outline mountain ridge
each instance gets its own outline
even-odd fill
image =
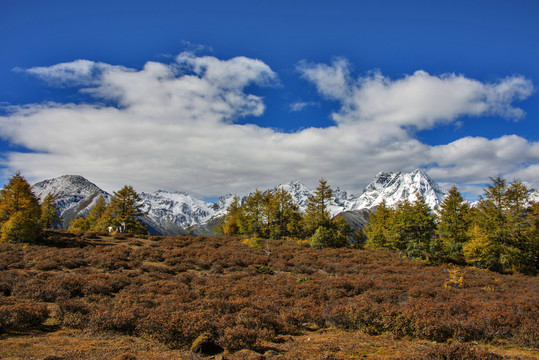
[[[359,196],[347,192],[337,187],[333,190],[333,196],[329,209],[332,217],[345,212],[351,223],[365,225],[366,214],[371,211],[383,201],[390,207],[405,199],[413,201],[422,196],[433,211],[436,211],[446,194],[423,170],[418,169],[410,173],[396,172],[379,172]],[[213,203],[198,199],[183,191],[172,191],[158,190],[152,193],[141,192],[142,203],[147,215],[140,219],[149,227],[151,233],[169,235],[190,233],[210,235],[213,227],[224,216],[235,195],[229,194],[223,196]],[[52,194],[58,205],[60,214],[64,219],[64,227],[67,227],[69,221],[78,216],[85,216],[101,194],[108,200],[112,196],[80,175],[65,175],[60,177],[39,182],[33,185],[33,189],[41,202],[48,193]],[[277,191],[280,187],[289,192],[301,211],[304,211],[309,197],[313,195],[313,191],[297,180],[289,182],[264,191],[264,193]],[[248,195],[240,201],[245,201]]]

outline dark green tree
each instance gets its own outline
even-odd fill
[[[414,258],[430,258],[430,252],[431,242],[434,236],[436,227],[436,218],[422,197],[421,197],[412,204],[407,199],[400,203],[395,211],[394,218],[389,233],[389,246],[393,249],[403,252],[409,257]]]
[[[348,242],[345,235],[340,231],[334,227],[329,227],[319,226],[311,238],[310,245],[315,248],[340,247],[348,246]]]
[[[526,235],[525,237],[526,241],[524,245],[525,247],[523,262],[521,270],[527,273],[536,274],[539,270],[539,202],[532,202],[527,210],[527,217]]]
[[[439,239],[443,248],[443,256],[446,260],[460,264],[464,263],[464,256],[462,252],[462,247],[469,239],[468,232],[471,224],[470,213],[470,209],[468,204],[461,195],[456,186],[453,186],[449,191],[449,193],[442,203],[440,209],[440,221],[438,225],[438,233]]]

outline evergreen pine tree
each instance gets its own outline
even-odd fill
[[[461,247],[469,240],[468,233],[470,225],[470,213],[468,204],[461,195],[456,186],[453,186],[449,191],[449,193],[440,206],[440,221],[438,225],[438,232],[439,238],[443,247],[443,257],[447,256],[447,260],[458,263],[464,263],[464,258]]]
[[[530,206],[528,207],[526,216],[527,224],[525,232],[525,249],[524,253],[523,266],[522,270],[527,273],[536,274],[539,270],[539,202],[532,202]]]

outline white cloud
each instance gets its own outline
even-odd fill
[[[428,129],[440,123],[450,122],[463,115],[479,116],[484,115],[499,115],[504,117],[517,119],[525,115],[523,110],[512,107],[512,101],[528,98],[535,89],[530,81],[520,76],[509,77],[493,84],[485,84],[462,75],[448,74],[433,76],[421,70],[397,80],[392,80],[377,72],[372,72],[367,76],[356,79],[352,79],[346,61],[336,61],[330,66],[317,64],[313,65],[302,62],[298,68],[305,78],[314,83],[321,94],[329,98],[341,101],[342,109],[333,116],[338,123],[355,122],[374,122],[391,126],[409,127],[413,129]]]
[[[103,73],[112,70],[125,71],[129,71],[128,67],[116,66],[103,63],[80,59],[72,62],[61,63],[48,67],[34,67],[27,69],[16,68],[15,71],[23,71],[45,81],[52,86],[85,86],[96,85],[99,81]]]
[[[319,107],[320,105],[319,103],[315,102],[294,102],[296,103],[292,103],[289,107],[289,110],[292,112],[298,112],[304,110],[305,108],[312,107]]]
[[[181,53],[172,64],[149,62],[140,70],[78,60],[28,72],[54,83],[83,86],[83,90],[118,106],[59,104],[33,104],[12,108],[11,114],[0,118],[0,135],[12,143],[24,146],[38,152],[6,154],[6,162],[10,169],[20,170],[31,180],[40,180],[68,173],[81,174],[108,190],[115,190],[128,182],[140,191],[153,191],[157,189],[184,190],[203,197],[211,197],[228,192],[241,193],[295,179],[314,187],[322,175],[331,183],[356,193],[380,170],[406,170],[431,165],[430,173],[439,180],[478,183],[498,174],[514,174],[529,182],[538,178],[539,145],[516,135],[505,136],[498,139],[463,138],[446,145],[430,147],[415,138],[413,129],[429,128],[441,123],[456,122],[461,115],[497,114],[511,118],[522,116],[522,110],[514,107],[512,102],[528,97],[534,87],[523,77],[506,78],[495,84],[487,84],[458,75],[433,76],[421,71],[397,80],[391,80],[377,73],[353,80],[347,61],[338,58],[330,65],[314,65],[303,62],[299,67],[304,77],[315,84],[321,95],[341,102],[341,109],[333,115],[337,125],[326,128],[309,128],[293,133],[282,133],[272,129],[234,123],[241,116],[261,116],[265,110],[264,99],[244,91],[251,83],[263,86],[278,84],[277,75],[263,61],[241,57],[223,60],[208,56],[198,57],[190,53]]]

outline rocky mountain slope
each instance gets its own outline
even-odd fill
[[[186,233],[187,229],[194,226],[208,223],[211,219],[223,217],[233,197],[232,195],[227,195],[222,197],[215,203],[211,203],[197,199],[186,193],[182,192],[157,191],[153,193],[141,193],[145,211],[149,214],[142,220],[156,233],[167,235]]]
[[[101,194],[108,201],[112,196],[83,177],[78,175],[65,175],[60,177],[39,182],[32,186],[32,190],[41,202],[50,193],[55,199],[58,211],[62,217],[65,228],[76,216],[85,216],[95,203]]]
[[[417,170],[411,173],[380,172],[359,197],[337,188],[334,189],[332,202],[330,209],[332,216],[344,213],[345,218],[354,226],[364,226],[368,220],[368,213],[384,200],[390,207],[405,199],[413,202],[421,194],[432,209],[437,209],[444,198],[445,194],[437,184],[422,170]],[[204,235],[212,234],[213,228],[224,215],[233,198],[231,194],[223,196],[217,202],[212,203],[197,199],[184,192],[170,192],[161,190],[153,193],[140,193],[147,214],[142,220],[148,227],[151,233],[167,235],[189,233]],[[53,195],[57,202],[60,214],[64,219],[64,227],[76,216],[85,216],[101,194],[108,200],[112,196],[81,176],[65,175],[58,178],[43,181],[33,185],[33,190],[42,201],[49,192]],[[265,191],[273,192],[280,188],[287,190],[291,195],[303,212],[309,198],[314,192],[296,180]]]

